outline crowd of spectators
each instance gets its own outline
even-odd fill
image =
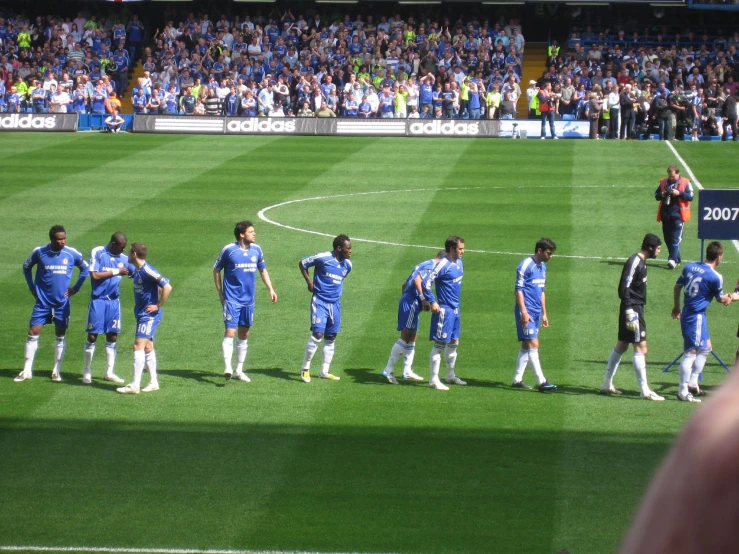
[[[210,115],[389,118],[478,118],[499,116],[504,107],[513,118],[519,87],[525,41],[518,19],[485,20],[473,17],[468,20],[395,15],[374,17],[345,14],[342,18],[327,20],[320,13],[300,14],[288,10],[267,15],[222,16],[214,21],[206,14],[190,14],[181,21],[172,19],[154,33],[154,47],[145,50],[144,64],[145,74],[132,91],[135,113],[202,114]]]
[[[656,132],[662,138],[682,138],[696,141],[700,135],[726,136],[726,128],[734,130],[737,122],[736,97],[738,90],[739,48],[739,32],[728,36],[718,29],[714,33],[686,31],[682,33],[668,33],[668,28],[653,34],[646,29],[629,33],[624,31],[596,30],[587,26],[583,32],[574,27],[565,48],[560,48],[555,40],[551,45],[546,69],[537,83],[533,84],[529,93],[530,107],[534,117],[538,111],[536,91],[547,82],[553,84],[552,106],[559,117],[591,120],[591,138],[629,139]]]
[[[25,111],[65,113],[70,111],[105,114],[121,104],[117,97],[126,91],[129,73],[145,42],[145,27],[135,14],[124,19],[114,14],[104,18],[79,12],[76,17],[40,16],[28,16],[21,14],[0,14],[0,111],[15,112]]]

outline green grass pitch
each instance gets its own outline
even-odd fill
[[[1,320],[0,327],[0,546],[73,546],[421,553],[549,552],[598,553],[614,552],[652,473],[695,406],[676,401],[677,375],[660,370],[681,351],[680,325],[669,318],[676,272],[665,269],[666,256],[649,264],[648,371],[651,386],[668,398],[663,404],[640,400],[629,353],[615,378],[625,396],[607,399],[597,394],[608,354],[615,343],[620,261],[637,250],[646,231],[660,234],[653,192],[675,155],[661,142],[522,141],[441,139],[63,135],[2,133],[0,137]],[[92,387],[80,384],[89,284],[74,300],[62,384],[50,381],[54,329],[42,334],[33,381],[16,384],[31,306],[20,266],[34,247],[46,243],[50,225],[64,223],[70,244],[87,254],[119,230],[149,246],[149,261],[170,278],[174,289],[156,338],[162,391],[133,397],[120,396],[102,379],[104,350],[97,348]],[[456,372],[470,383],[443,393],[419,384],[388,385],[378,376],[394,341],[399,287],[412,266],[434,252],[413,245],[439,247],[450,233],[466,238],[462,333]],[[221,248],[231,240],[234,221],[253,219],[280,302],[272,306],[261,282],[247,361],[252,383],[226,382],[221,375],[221,309],[212,279],[212,265]],[[294,228],[386,242],[354,242],[354,270],[344,285],[343,324],[332,368],[343,380],[299,382],[298,370],[309,331],[309,296],[296,265],[303,256],[330,249],[331,238],[272,225],[257,218],[259,210],[277,203],[317,197],[331,197],[287,204],[267,211],[268,218]],[[541,333],[541,358],[546,376],[561,387],[553,395],[510,389],[517,349],[512,310],[515,267],[542,235],[555,239],[559,248],[549,265],[547,296],[551,327]],[[684,144],[675,146],[706,188],[736,188],[737,158],[731,144]],[[735,356],[737,308],[713,305],[708,312],[715,351],[728,362]],[[130,378],[133,328],[131,285],[122,285],[123,322],[116,372]],[[415,370],[428,376],[428,315],[422,315]],[[739,276],[739,253],[728,241],[722,271],[728,289]],[[683,259],[699,258],[696,221],[686,226]],[[705,383],[710,390],[726,378],[720,365],[708,364]]]

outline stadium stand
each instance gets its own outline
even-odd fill
[[[145,40],[144,27],[136,15],[128,16],[122,11],[105,16],[80,12],[75,16],[24,15],[14,12],[0,12],[0,111],[12,112],[63,113],[72,112],[96,114],[108,114],[112,99],[125,96],[131,69]]]
[[[560,87],[557,110],[565,118],[598,120],[596,138],[632,138],[654,136],[665,139],[697,140],[701,137],[727,137],[727,129],[735,124],[737,84],[739,33],[728,35],[718,28],[697,33],[685,27],[660,26],[656,33],[650,25],[634,25],[616,30],[606,26],[572,26],[566,48],[551,52],[541,79]],[[603,107],[596,113],[590,113],[591,98],[603,103]]]

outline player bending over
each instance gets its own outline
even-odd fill
[[[445,254],[443,250],[438,252],[435,258],[422,262],[416,266],[403,284],[398,311],[398,324],[397,329],[400,333],[400,338],[392,347],[388,361],[382,375],[392,384],[399,384],[393,372],[395,365],[402,354],[404,358],[403,367],[403,379],[422,381],[422,377],[413,372],[412,367],[415,351],[415,344],[418,328],[420,312],[432,310],[436,314],[440,309],[431,289],[425,281],[437,264]]]

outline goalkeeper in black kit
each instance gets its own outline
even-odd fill
[[[647,300],[647,274],[646,259],[655,259],[660,252],[662,242],[658,236],[650,233],[644,237],[640,251],[631,256],[626,262],[622,271],[618,292],[621,301],[619,311],[618,340],[608,359],[605,378],[600,390],[601,394],[614,395],[622,395],[621,391],[616,389],[613,384],[613,379],[623,355],[628,349],[629,344],[634,345],[633,364],[637,380],[641,389],[640,397],[652,401],[664,401],[663,397],[649,389],[646,373],[647,336],[644,315],[644,306]]]

